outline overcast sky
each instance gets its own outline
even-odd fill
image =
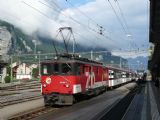
[[[52,38],[55,38],[58,28],[61,27],[68,26],[73,28],[73,32],[75,36],[76,41],[81,44],[85,45],[94,46],[101,46],[108,49],[112,50],[116,50],[120,49],[124,50],[129,49],[147,48],[148,42],[148,21],[149,23],[148,16],[149,18],[148,12],[149,0],[105,0],[67,0],[68,2],[65,0],[0,0],[0,19],[4,20],[13,24],[22,29],[25,33],[30,34],[38,31],[43,34]],[[98,34],[100,27],[97,26],[101,26],[105,29],[103,32],[104,36]],[[123,17],[124,17],[126,22],[124,22]],[[58,40],[62,40],[59,37]],[[121,10],[120,13],[119,6]],[[114,9],[116,13],[115,15]],[[118,18],[116,16],[117,13]]]

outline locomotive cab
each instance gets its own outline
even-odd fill
[[[54,61],[56,62],[42,62],[41,65],[41,81],[42,93],[44,97],[46,103],[49,99],[49,101],[55,102],[55,104],[72,104],[73,102],[73,98],[72,94],[81,92],[81,86],[78,84],[76,84],[78,76],[80,75],[80,65],[77,63],[71,61],[67,62],[68,61],[63,62],[57,61],[59,62]]]

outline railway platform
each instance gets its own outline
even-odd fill
[[[122,119],[123,120],[160,120],[160,93],[159,95],[160,91],[160,88],[156,87],[154,83],[152,82],[148,82],[143,84],[141,89],[138,94],[137,93],[131,103]]]
[[[74,119],[83,120],[160,120],[160,96],[159,91],[160,93],[160,88],[156,87],[154,83],[155,82],[147,82],[145,83],[140,83],[137,87],[137,83],[130,83],[112,90],[105,92],[105,93],[91,99],[85,100],[77,103],[71,106],[59,108],[52,108],[51,107],[52,111],[48,110],[50,108],[46,108],[46,112],[43,113],[39,112],[36,113],[36,108],[35,111],[28,113],[31,115],[25,114],[34,120],[65,120],[66,118],[70,120],[76,120]],[[33,115],[37,114],[39,116],[35,117],[32,117],[32,113]],[[39,103],[43,104],[43,102],[42,98],[39,102]],[[16,107],[18,107],[17,104]],[[22,117],[24,117],[23,114]],[[132,102],[127,102],[130,101]]]

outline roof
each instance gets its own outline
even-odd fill
[[[41,63],[45,63],[49,62],[47,63],[60,62],[73,62],[86,63],[93,64],[104,65],[101,63],[96,61],[90,60],[86,58],[82,58],[76,55],[66,54],[62,55],[60,55],[56,56],[56,59],[42,61]]]

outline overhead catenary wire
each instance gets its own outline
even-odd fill
[[[105,28],[103,26],[98,24],[94,19],[88,16],[86,13],[83,12],[82,10],[79,9],[80,9],[74,6],[71,2],[69,2],[69,0],[66,0],[66,1],[71,7],[75,8],[79,13],[81,13],[83,16],[85,16],[86,18],[88,18],[88,23],[89,21],[92,21],[95,25],[102,29],[102,30],[105,30]],[[88,24],[89,24],[89,23]]]
[[[55,9],[51,6],[41,1],[39,1],[40,3],[51,9],[53,9],[57,12],[62,14],[66,17],[67,17],[73,21],[80,25],[88,28],[88,26],[86,26],[86,25],[82,23],[70,16],[65,15],[64,13],[60,11],[61,9],[62,11],[61,7],[60,10],[59,10]],[[97,33],[98,32],[94,29],[90,29],[92,28],[89,29]]]
[[[68,17],[76,23],[77,23],[82,26],[86,28],[88,28],[86,25],[81,23],[70,16],[66,16],[65,14],[58,10],[48,5],[48,4],[43,3],[44,4],[46,5],[44,6],[48,6],[50,9],[54,9],[54,11],[61,12],[61,14],[62,14],[67,17]],[[29,4],[25,2],[25,4],[35,10],[49,19],[50,19],[55,22],[51,17],[47,15],[43,12],[36,8],[31,5],[29,5]],[[102,36],[105,38],[109,39],[110,40],[115,41],[113,39],[109,37],[104,35],[101,35],[98,37]],[[94,32],[95,33],[96,32],[97,34],[97,31],[95,31],[92,29],[90,29],[90,32]],[[97,38],[97,36],[95,36],[96,34],[93,35]],[[88,29],[83,29],[86,30],[88,31]],[[41,3],[42,5],[42,1]],[[99,35],[98,33],[97,35]],[[24,1],[23,0],[23,2],[24,2]],[[100,38],[98,38],[98,39],[99,39]],[[117,41],[116,40],[116,42],[117,42]]]
[[[119,0],[114,0],[117,5],[120,12],[120,14],[124,23],[124,25],[125,25],[129,35],[130,33],[131,35],[131,32],[127,22],[125,18],[124,14],[118,1]]]
[[[36,11],[49,19],[53,21],[55,20],[52,19],[47,15],[36,8],[23,1],[22,2]],[[65,26],[61,24],[63,23],[59,24],[63,27]],[[96,36],[95,36],[96,38],[98,37]],[[73,19],[72,18],[72,20],[73,20]],[[79,22],[79,24],[80,24],[80,23]],[[77,45],[76,44],[76,46],[77,46]]]
[[[88,27],[90,27],[89,23],[90,25],[90,21],[92,21],[92,23],[93,23],[99,27],[99,32],[100,34],[106,36],[102,33],[106,30],[103,26],[104,25],[99,25],[94,19],[90,17],[85,13],[83,11],[76,7],[70,2],[68,1],[70,0],[66,0],[66,1],[70,6],[74,8],[80,13],[87,18],[88,18]],[[108,32],[111,33],[113,33],[111,31],[107,29]],[[107,37],[105,37],[108,39],[111,39]],[[122,38],[121,37],[121,39],[122,39]]]
[[[132,36],[133,36],[128,25],[127,21],[126,20],[123,12],[119,2],[117,1],[119,0],[114,0],[117,6],[120,13],[120,15],[118,15],[117,11],[115,9],[110,1],[111,0],[108,0],[109,4],[111,7],[113,11],[117,18],[117,19],[122,27],[122,29],[127,37],[129,35],[131,37],[128,37],[129,39],[129,47],[130,51],[132,46],[133,49],[134,47],[138,47],[136,43],[133,41],[133,37]],[[106,2],[108,1],[106,0],[105,0]]]
[[[98,38],[101,36],[105,38],[106,39],[113,41],[116,41],[117,43],[117,41],[108,36],[107,36],[103,34],[99,34],[99,32],[98,32],[94,29],[91,28],[87,29],[89,27],[84,24],[79,23],[81,22],[77,22],[77,20],[73,19],[75,18],[69,17],[69,18],[75,22],[86,28],[85,30],[89,31],[89,33],[90,31],[89,30],[92,30],[91,31],[91,32],[98,33],[97,35],[100,35],[98,36],[95,35],[97,34],[95,34],[93,35],[97,38],[95,39],[100,39],[102,38]],[[67,16],[63,13],[60,11],[58,11],[51,6],[47,5],[47,4],[40,1],[39,2],[48,7],[55,10],[56,11],[60,13],[61,12],[64,16],[68,17],[68,16]],[[52,1],[54,5],[55,5],[60,8],[58,9],[61,10],[63,9],[59,7],[56,3]],[[114,44],[114,46],[115,46],[115,45]],[[116,47],[117,47],[117,46],[116,45]]]
[[[66,16],[65,14],[58,10],[52,7],[47,4],[40,1],[39,0],[40,3],[46,6],[51,9],[55,9],[53,10],[59,13],[61,12],[61,14],[62,14],[66,17],[68,17],[73,21],[76,23],[77,23],[82,26],[86,28],[85,30],[86,30],[90,32],[98,33],[97,35],[102,36],[107,39],[111,40],[112,41],[116,41],[114,39],[110,38],[110,37],[103,34],[100,35],[97,31],[93,29],[89,28],[89,30],[87,28],[89,27],[87,26],[86,25],[81,23],[70,16]],[[24,3],[35,10],[49,19],[51,19],[53,22],[54,20],[44,13],[36,8],[23,1]],[[95,33],[94,35],[97,39],[101,39],[98,37],[97,37]],[[62,8],[60,8],[58,9],[62,10]],[[59,7],[58,5],[57,7]]]
[[[90,27],[89,23],[90,25],[90,21],[93,21],[91,22],[95,23],[95,26],[96,24],[99,28],[99,34],[100,34],[108,39],[113,39],[108,36],[106,36],[102,33],[106,30],[102,25],[99,25],[94,19],[90,17],[81,10],[73,5],[70,1],[69,3],[69,0],[66,0],[66,1],[70,6],[74,8],[80,13],[87,18],[88,18],[88,27]],[[112,32],[107,29],[107,31],[111,33]]]
[[[55,9],[51,6],[41,1],[39,1],[40,3],[46,6],[51,9],[53,9],[59,13],[63,14],[66,18],[67,17],[76,23],[77,23],[82,26],[86,28],[87,32],[88,30],[88,29],[97,34],[100,36],[102,36],[107,39],[114,41],[113,39],[108,36],[104,35],[105,34],[100,34],[100,32],[98,32],[94,29],[89,27],[86,25],[82,23],[70,16],[66,16],[63,12],[59,11],[63,9],[58,6],[56,7],[59,7],[60,10],[57,10]],[[56,2],[52,3],[56,5],[58,5],[54,3]]]
[[[118,0],[114,0],[117,5],[121,16],[124,23],[124,25],[125,25],[129,35],[133,36],[132,32],[131,31],[125,18],[125,16],[120,5],[120,4]],[[134,46],[137,47],[137,44],[133,41],[132,40],[133,44],[129,43],[133,46],[132,47],[135,47],[132,45],[136,45]],[[132,39],[134,38],[132,37],[131,37]],[[131,42],[131,41],[130,40],[130,42]]]
[[[121,19],[115,9],[110,1],[111,0],[104,0],[110,4],[111,8],[116,16],[117,19],[121,26],[123,31],[125,34],[126,36],[127,32],[123,23]]]

